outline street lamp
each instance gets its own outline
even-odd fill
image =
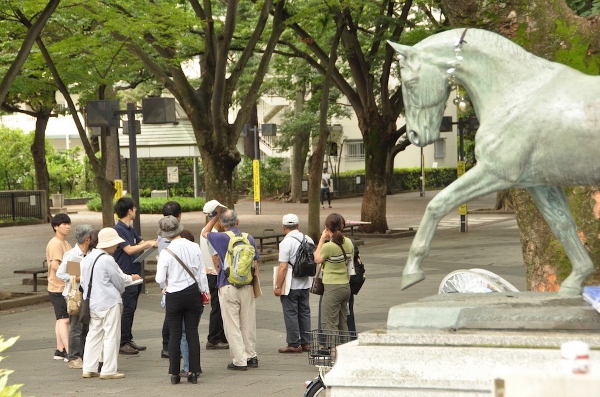
[[[120,115],[126,115],[127,129],[129,137],[129,150],[130,154],[129,175],[129,191],[134,202],[139,206],[139,176],[136,137],[136,133],[140,133],[140,127],[136,127],[135,114],[142,114],[144,123],[161,124],[176,123],[175,104],[173,98],[146,98],[142,100],[142,109],[137,109],[135,103],[127,103],[127,110],[119,110],[119,102],[115,100],[88,101],[87,106],[86,118],[88,127],[118,127]],[[140,216],[137,216],[133,221],[133,227],[139,235],[141,233]],[[119,147],[116,148],[117,156],[120,155]]]

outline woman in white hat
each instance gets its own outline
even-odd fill
[[[168,247],[162,250],[159,256],[157,265],[156,282],[162,285],[166,285],[166,317],[169,327],[170,333],[168,349],[169,353],[169,372],[171,376],[171,383],[176,384],[180,382],[180,343],[182,335],[182,321],[184,321],[187,341],[189,346],[189,367],[188,382],[197,383],[197,379],[200,372],[200,346],[198,328],[200,317],[203,311],[201,292],[208,294],[209,290],[205,267],[200,249],[198,245],[180,236],[184,228],[174,216],[165,216],[159,222],[158,235],[170,240]]]
[[[112,257],[118,246],[123,240],[114,228],[103,228],[98,234],[98,242],[96,246],[81,262],[81,282],[84,300],[89,298],[90,314],[90,319],[83,360],[83,378],[99,377],[103,379],[117,379],[124,378],[125,374],[117,372],[117,360],[120,346],[122,305],[121,295],[125,288],[125,278],[118,265]],[[98,366],[101,356],[103,363],[100,374],[98,372]],[[139,275],[132,275],[133,280],[139,279]]]

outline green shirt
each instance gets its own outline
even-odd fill
[[[339,245],[333,242],[327,242],[322,247],[320,255],[324,259],[323,266],[324,271],[323,276],[323,284],[345,284],[349,282],[347,271],[347,264],[344,256],[342,250]],[[342,245],[346,253],[346,257],[349,261],[353,256],[353,245],[351,240],[345,237]]]

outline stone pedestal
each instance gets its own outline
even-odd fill
[[[591,372],[584,376],[600,390],[600,315],[579,297],[563,298],[553,293],[491,293],[487,294],[457,294],[439,295],[415,302],[391,308],[388,320],[388,329],[360,333],[357,341],[338,347],[336,365],[326,376],[325,382],[330,388],[328,397],[397,396],[491,396],[495,379],[510,371],[538,371],[554,378],[562,376],[560,345],[568,340],[581,340],[589,344]]]

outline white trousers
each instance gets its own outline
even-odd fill
[[[121,331],[121,320],[123,305],[117,304],[109,309],[101,311],[91,311],[90,316],[89,330],[86,341],[83,362],[83,372],[98,372],[98,365],[101,360],[103,364],[101,371],[102,375],[112,375],[117,373],[117,364],[120,345]]]
[[[224,329],[229,346],[230,355],[234,364],[238,366],[246,366],[249,359],[257,356],[256,351],[256,314],[254,294],[252,284],[238,288],[231,285],[227,285],[219,288],[219,298]]]

